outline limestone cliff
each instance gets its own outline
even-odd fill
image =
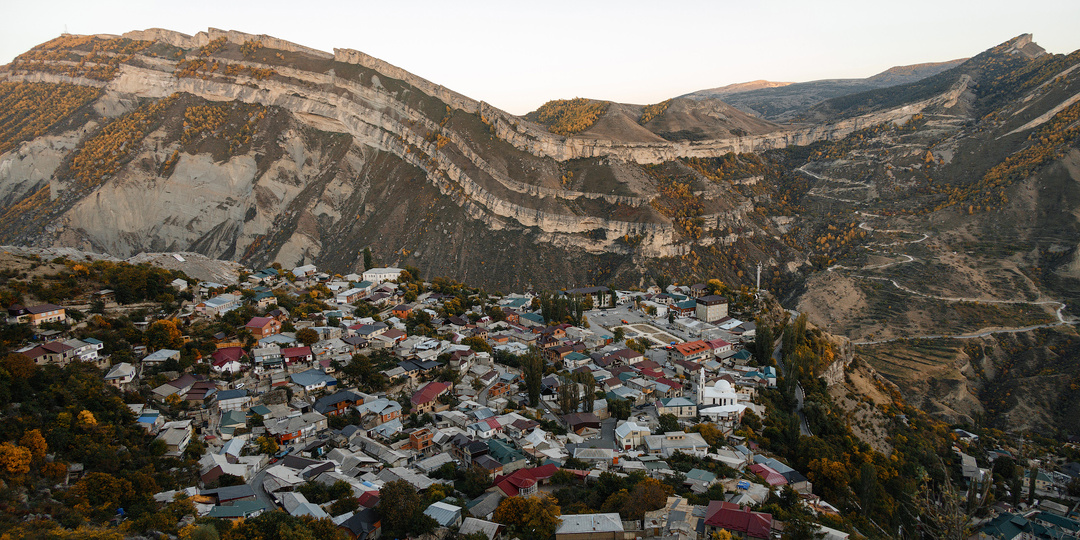
[[[826,124],[782,129],[766,122],[740,117],[738,126],[729,122],[741,113],[721,103],[678,102],[645,127],[662,133],[693,132],[696,140],[667,140],[651,135],[636,143],[595,133],[565,137],[357,51],[336,48],[333,55],[267,36],[212,29],[192,36],[155,28],[117,36],[64,36],[31,50],[0,70],[0,82],[100,88],[98,98],[0,157],[0,204],[8,219],[0,227],[0,241],[47,246],[76,246],[124,256],[151,250],[190,250],[250,264],[320,262],[340,271],[354,270],[362,248],[370,246],[386,264],[419,264],[423,269],[479,273],[494,286],[531,279],[541,284],[592,283],[617,277],[640,282],[648,270],[642,262],[686,257],[704,250],[739,263],[729,271],[739,275],[757,260],[799,267],[807,258],[780,240],[781,220],[755,212],[775,195],[757,184],[761,177],[718,179],[706,168],[678,168],[667,177],[649,166],[835,140],[868,126],[905,122],[921,111],[952,106],[970,87],[962,77],[944,93],[887,110]],[[130,140],[115,144],[123,122],[141,122]],[[686,210],[677,185],[689,186],[696,201]],[[261,108],[258,122],[237,113],[238,106]],[[566,260],[554,266],[567,278],[547,276],[556,253]],[[637,109],[620,105],[621,122],[629,122]],[[520,264],[537,269],[533,275],[520,278]],[[521,256],[533,248],[550,252]],[[738,256],[724,252],[738,243]],[[503,245],[487,244],[498,236]]]

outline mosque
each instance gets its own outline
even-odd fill
[[[698,411],[699,415],[716,423],[722,430],[727,432],[734,429],[738,424],[747,406],[738,403],[738,396],[730,382],[724,379],[719,379],[710,386],[706,384],[704,371],[702,367],[699,371],[699,377],[697,388]]]

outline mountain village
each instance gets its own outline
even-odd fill
[[[167,455],[198,458],[200,484],[154,496],[161,504],[189,496],[201,516],[238,521],[280,508],[294,516],[328,518],[352,538],[377,539],[384,523],[376,509],[384,485],[403,481],[418,492],[447,494],[422,509],[437,536],[480,534],[489,540],[511,536],[495,514],[505,498],[547,496],[566,486],[599,486],[617,479],[650,480],[665,487],[645,512],[597,512],[598,508],[564,507],[553,533],[558,540],[657,538],[688,540],[719,538],[779,538],[786,524],[754,508],[775,497],[793,497],[815,517],[836,516],[839,510],[816,494],[808,477],[760,449],[741,424],[759,425],[766,414],[757,393],[777,386],[777,368],[755,358],[756,312],[762,306],[754,291],[728,291],[718,282],[626,292],[600,287],[566,289],[552,295],[528,293],[489,296],[447,289],[444,282],[415,284],[405,268],[372,268],[360,274],[332,276],[309,264],[288,270],[272,268],[243,273],[238,284],[176,279],[170,285],[178,296],[191,295],[167,318],[180,330],[200,320],[219,320],[240,309],[252,314],[230,331],[214,334],[212,351],[182,370],[180,349],[135,347],[133,361],[112,362],[99,339],[75,337],[64,305],[8,306],[9,322],[33,325],[36,339],[17,351],[38,365],[88,362],[100,367],[109,386],[147,399],[127,404],[139,423]],[[1051,503],[1022,519],[1028,528],[1080,531],[1065,507]],[[294,317],[278,299],[323,290],[325,309]],[[958,448],[966,479],[976,483],[991,473]],[[1073,477],[1039,470],[1039,490],[1062,489]],[[117,308],[114,290],[93,292],[97,308]],[[814,522],[817,537],[844,539],[849,534]],[[560,305],[577,324],[553,321]],[[535,381],[529,382],[528,357],[539,359]],[[79,479],[80,464],[69,465],[67,483]],[[1014,519],[987,526],[1018,527]],[[333,501],[324,492],[337,487]]]

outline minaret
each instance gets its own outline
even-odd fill
[[[756,279],[756,283],[755,287],[756,289],[760,289],[761,263],[759,263],[757,264]]]
[[[699,405],[704,404],[704,395],[705,381],[704,368],[700,366],[699,371],[699,380],[697,390],[697,401]]]

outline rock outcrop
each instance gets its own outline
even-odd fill
[[[352,265],[356,261],[328,250],[343,238],[367,239],[349,224],[377,214],[389,187],[384,182],[422,179],[442,201],[449,201],[480,230],[527,232],[532,240],[594,257],[660,258],[686,255],[695,246],[722,246],[762,236],[769,220],[753,217],[754,203],[726,185],[695,190],[708,209],[695,217],[696,236],[659,209],[657,181],[639,167],[685,158],[704,158],[831,140],[876,123],[904,121],[923,109],[952,101],[967,88],[963,80],[947,94],[900,108],[829,124],[714,140],[632,143],[585,136],[565,137],[360,52],[343,48],[327,53],[268,36],[213,29],[191,36],[159,28],[124,34],[123,39],[154,44],[132,54],[94,53],[119,62],[109,81],[80,75],[71,55],[88,57],[88,49],[75,46],[66,57],[0,70],[0,81],[61,83],[102,88],[103,94],[93,105],[95,117],[78,129],[33,140],[0,158],[0,201],[9,209],[49,184],[51,211],[8,241],[90,248],[127,256],[142,250],[189,249],[220,257],[258,263],[279,259],[285,264],[329,258]],[[121,171],[85,195],[60,170],[75,148],[99,126],[147,101],[176,94],[190,95],[209,102],[255,104],[280,112],[278,138],[224,160],[182,148],[174,127],[147,134],[138,151]],[[570,188],[565,171],[575,160],[594,160],[606,179],[602,188],[584,183]],[[423,227],[387,254],[396,260],[407,258]],[[375,161],[400,176],[375,181],[364,178]],[[167,178],[160,178],[161,163],[179,156]],[[351,139],[343,147],[330,134],[343,134]],[[114,43],[116,36],[97,36]],[[382,220],[400,220],[386,213]]]

